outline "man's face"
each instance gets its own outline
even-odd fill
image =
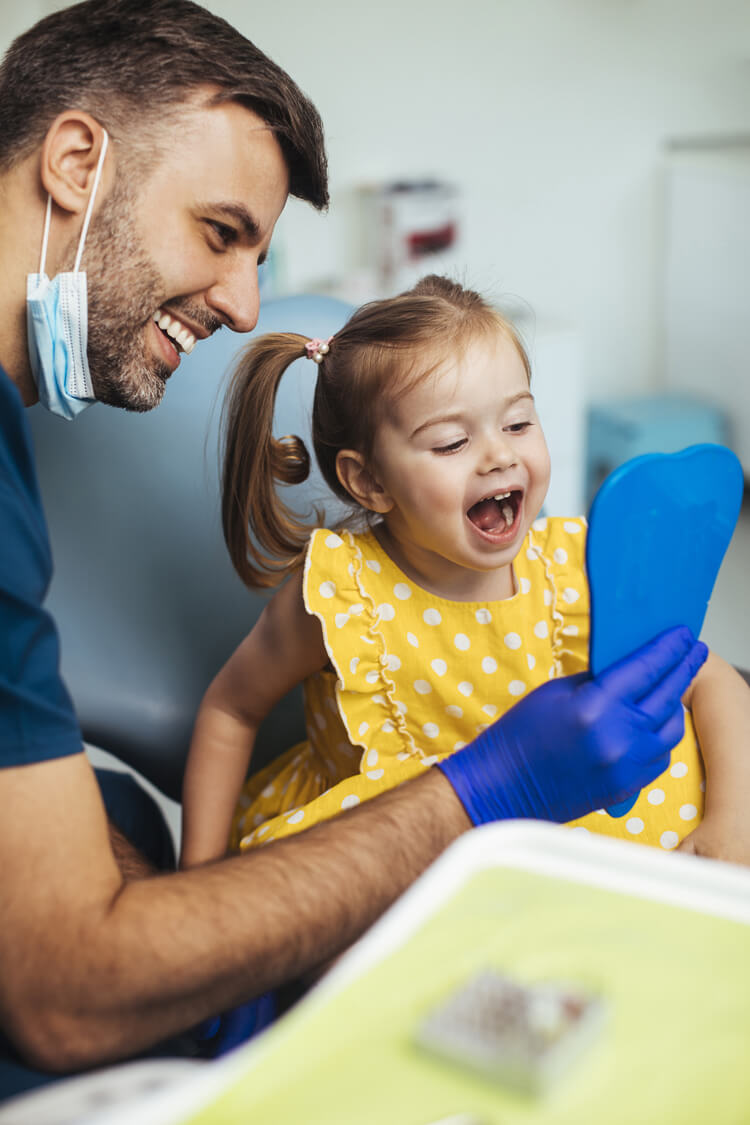
[[[259,303],[257,269],[264,259],[288,193],[288,171],[276,138],[256,115],[234,102],[218,106],[191,109],[174,123],[172,140],[140,183],[130,184],[120,168],[113,188],[92,221],[82,261],[88,280],[88,357],[93,385],[98,400],[136,411],[150,410],[162,400],[166,381],[179,364],[181,354],[224,325],[238,332],[249,332],[257,322]]]

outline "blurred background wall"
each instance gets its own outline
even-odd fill
[[[376,4],[338,0],[208,0],[205,6],[231,22],[289,71],[317,105],[326,124],[333,204],[323,217],[292,200],[279,222],[265,286],[269,292],[329,291],[357,302],[383,289],[366,251],[369,239],[361,192],[394,181],[435,181],[455,186],[459,234],[450,266],[464,280],[516,308],[528,327],[548,416],[561,490],[552,507],[580,508],[587,499],[587,414],[592,404],[645,395],[650,419],[652,396],[685,392],[714,407],[750,473],[750,277],[750,6],[747,0],[412,0],[381,0]],[[0,0],[0,49],[36,19],[62,5],[52,0]]]

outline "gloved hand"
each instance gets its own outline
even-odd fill
[[[437,764],[450,782],[474,825],[512,818],[533,818],[564,822],[621,801],[649,783],[668,767],[671,748],[682,738],[684,723],[681,697],[707,656],[707,649],[687,628],[679,627],[666,632],[593,678],[588,673],[552,680],[529,694],[469,745]]]

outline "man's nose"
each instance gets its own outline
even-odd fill
[[[257,324],[260,303],[258,279],[258,265],[256,260],[233,263],[207,293],[207,304],[221,319],[226,326],[237,332],[250,332]]]

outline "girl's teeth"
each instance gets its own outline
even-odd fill
[[[506,499],[510,497],[511,493],[509,491],[501,494],[497,494],[492,498],[496,501],[501,501]]]
[[[507,528],[511,526],[513,522],[513,513],[512,506],[506,503],[502,505],[501,511],[506,523]]]

